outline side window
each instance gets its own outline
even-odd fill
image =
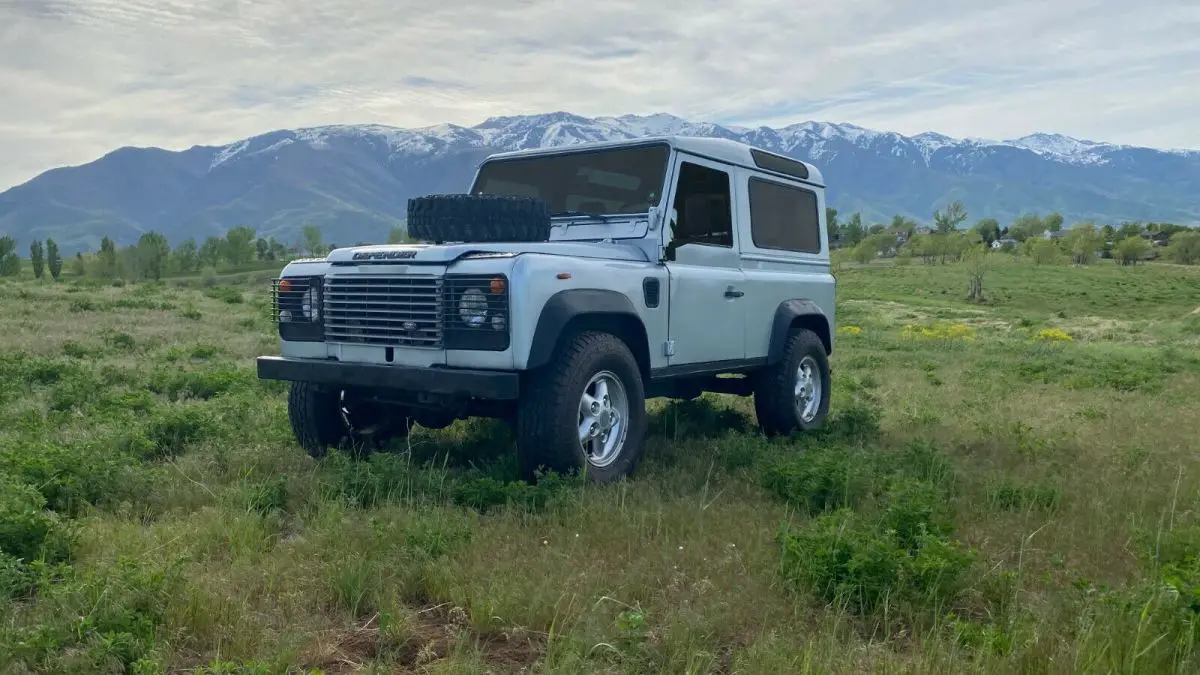
[[[749,203],[751,219],[751,235],[755,247],[806,253],[821,253],[820,225],[816,194],[812,191],[758,178],[753,176],[749,181]]]
[[[671,250],[687,244],[702,244],[733,248],[733,229],[730,179],[728,173],[687,162],[681,162],[676,192],[672,206],[676,212],[676,223],[673,230]]]

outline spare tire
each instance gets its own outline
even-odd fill
[[[407,206],[407,228],[409,235],[417,240],[436,243],[449,242],[483,243],[488,242],[543,242],[549,239],[551,222],[548,204],[541,199],[519,196],[480,194],[448,194],[423,196],[409,199]]]

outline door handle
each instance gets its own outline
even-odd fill
[[[732,286],[728,286],[725,292],[725,297],[730,298],[736,298],[744,296],[744,292],[736,289]]]

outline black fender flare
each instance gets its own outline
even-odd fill
[[[618,317],[623,321],[634,320],[645,336],[645,326],[629,298],[615,290],[580,288],[558,291],[548,299],[541,310],[531,342],[526,368],[533,369],[548,364],[562,332],[571,321],[581,316],[605,316]],[[629,345],[634,354],[638,353],[638,345]]]
[[[774,316],[768,352],[768,364],[774,364],[782,361],[787,339],[794,326],[798,325],[813,331],[821,340],[828,354],[832,354],[832,332],[829,319],[817,304],[808,299],[790,299],[781,303],[777,308]]]

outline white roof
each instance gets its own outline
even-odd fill
[[[759,170],[764,170],[756,165],[751,154],[751,149],[777,156],[784,156],[777,153],[734,140],[722,138],[683,136],[648,136],[631,139],[608,140],[542,148],[525,149],[492,154],[488,159],[499,159],[524,156],[565,153],[598,148],[627,146],[658,142],[666,142],[677,150],[703,156],[722,162]],[[823,174],[811,163],[801,161],[808,169],[809,177],[806,182],[824,186]]]

